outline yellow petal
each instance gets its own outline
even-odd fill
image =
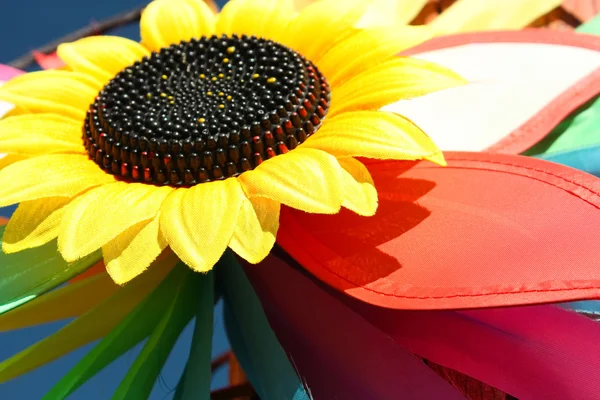
[[[455,32],[468,32],[484,30],[517,29],[524,27],[538,18],[548,13],[564,3],[560,0],[508,0],[500,1],[478,0],[459,0],[431,23],[431,27],[439,34]]]
[[[65,207],[71,200],[71,198],[65,197],[52,197],[44,199],[22,202],[13,214],[10,219],[2,239],[2,249],[4,253],[8,254],[31,248],[40,246],[52,240],[58,236],[59,229],[64,213]]]
[[[343,169],[343,184],[345,197],[342,205],[360,215],[365,216],[373,216],[376,212],[378,204],[378,196],[371,176],[366,167],[358,161],[352,158],[344,158],[338,160]]]
[[[282,43],[298,51],[309,60],[317,59],[342,39],[354,32],[354,26],[359,20],[369,6],[369,2],[362,0],[322,0],[305,7],[290,24],[281,39]]]
[[[113,239],[130,227],[140,222],[154,218],[161,207],[162,202],[173,189],[167,186],[161,187],[138,183],[131,183],[118,182],[101,186],[88,192],[74,200],[67,208],[60,229],[58,244],[59,249],[64,259],[70,262],[81,258],[93,252]]]
[[[249,199],[244,197],[234,232],[229,247],[240,256],[249,262],[255,264],[260,262],[268,255],[274,244],[279,226],[280,205],[278,202],[265,198],[256,197]]]
[[[403,50],[414,46],[431,38],[433,34],[431,29],[426,26],[393,26],[395,27],[375,28],[362,30],[338,43],[323,56],[317,63],[318,67],[325,76],[329,84],[334,88],[348,79],[393,57]]]
[[[119,72],[136,61],[141,59],[145,56],[149,56],[150,52],[142,45],[126,38],[114,36],[99,35],[84,38],[71,43],[67,43],[59,45],[57,51],[58,56],[74,71],[88,74],[96,79],[103,84],[110,80]]]
[[[142,42],[146,47],[152,51],[156,51],[162,48],[193,38],[212,35],[214,31],[215,17],[214,13],[205,2],[198,0],[155,0],[146,7],[141,16],[140,25]]]
[[[69,71],[49,70],[23,74],[9,81],[0,87],[0,99],[16,105],[21,110],[34,113],[55,113],[81,120],[85,117],[86,112],[101,88],[95,80],[86,75]]]
[[[148,272],[124,287],[120,288],[111,296],[55,333],[49,336],[20,352],[14,356],[0,363],[0,383],[12,379],[60,357],[65,354],[105,336],[125,318],[162,281],[177,261],[171,257],[162,261],[157,262]]]
[[[93,308],[117,291],[119,286],[114,283],[106,273],[100,273],[89,278],[65,285],[33,300],[11,311],[0,316],[0,331],[6,331],[28,327],[79,316]]]
[[[217,35],[246,34],[278,40],[281,32],[285,30],[289,22],[294,16],[294,12],[293,5],[290,0],[263,0],[259,1],[251,0],[232,0],[227,2],[218,16],[216,24],[216,31]]]
[[[0,170],[13,163],[27,159],[28,157],[21,154],[12,154],[0,153]]]
[[[118,284],[123,284],[128,282],[146,270],[151,263],[158,257],[168,244],[159,229],[159,214],[151,222],[144,221],[132,226],[102,247],[103,256],[105,261],[107,270],[113,280]]]
[[[301,147],[319,149],[339,157],[364,157],[376,159],[387,159],[408,160],[425,159],[442,164],[444,163],[443,154],[426,134],[410,121],[396,114],[382,111],[356,111],[342,114],[330,119],[326,119],[324,123]]]
[[[85,149],[82,140],[82,127],[83,121],[70,118],[55,114],[27,114],[13,116],[0,120],[0,152],[4,152],[34,155],[56,153],[80,153],[85,154]]]
[[[403,57],[398,57],[366,71],[355,76],[332,91],[332,101],[329,116],[348,111],[357,110],[379,109],[383,106],[402,99],[409,99],[444,89],[461,85],[467,82],[457,74],[443,67],[433,63],[413,58]]]
[[[196,185],[189,189],[178,189],[171,193],[164,202],[160,217],[160,228],[167,240],[170,247],[182,261],[196,271],[205,272],[209,271],[220,258],[226,249],[231,239],[235,226],[244,194],[237,179],[231,178],[223,181],[217,181]]]
[[[293,208],[313,213],[334,214],[338,212],[343,201],[342,176],[342,171],[335,157],[320,150],[305,148],[297,148],[286,154],[275,157],[264,162],[253,170],[246,172],[239,176],[249,197],[265,197]]]
[[[44,155],[16,162],[0,170],[0,207],[25,201],[56,196],[65,197],[72,197],[90,188],[106,183],[114,182],[115,178],[101,170],[96,164],[83,155],[59,154]]]
[[[363,28],[375,26],[381,26],[386,25],[400,28],[399,25],[408,24],[417,16],[428,2],[428,0],[374,0],[372,4],[356,26]]]

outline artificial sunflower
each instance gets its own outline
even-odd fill
[[[273,246],[278,229],[281,204],[311,213],[336,214],[342,206],[364,216],[375,214],[378,198],[367,169],[355,158],[426,159],[443,164],[443,156],[427,136],[411,122],[396,114],[378,111],[385,104],[465,83],[459,76],[432,63],[394,56],[401,50],[424,39],[419,29],[371,28],[360,30],[353,27],[369,7],[366,1],[313,3],[295,16],[290,1],[255,2],[242,0],[229,2],[218,16],[204,3],[196,0],[160,1],[151,2],[140,19],[142,44],[118,37],[96,36],[59,46],[58,54],[67,64],[68,70],[35,72],[12,79],[0,89],[0,99],[16,104],[16,109],[0,123],[0,152],[21,154],[27,158],[0,170],[0,206],[21,203],[3,233],[3,252],[13,253],[45,244],[58,236],[58,249],[67,262],[77,262],[101,248],[108,272],[116,283],[123,284],[140,274],[168,247],[193,270],[208,272],[228,247],[253,264],[262,260]]]

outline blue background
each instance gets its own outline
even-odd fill
[[[100,21],[121,12],[133,9],[148,2],[137,0],[104,0],[100,1],[78,0],[0,0],[0,63],[6,63],[52,40],[57,39],[94,21]],[[28,374],[0,386],[0,399],[7,400],[17,399],[26,400],[40,399],[62,375],[80,359],[94,344],[91,344]],[[84,399],[88,400],[109,399],[141,348],[141,343],[75,392],[69,399]],[[154,388],[151,399],[161,400],[171,398],[187,357],[192,330],[192,326],[188,326],[170,356]],[[4,333],[0,333],[0,360],[5,359],[64,326],[65,321],[37,327]],[[219,355],[229,348],[223,328],[222,309],[219,303],[215,315],[215,333],[213,343],[213,356]],[[111,33],[139,40],[138,25],[134,25],[116,30]],[[227,380],[227,370],[222,368],[213,375],[213,387],[225,386]],[[0,216],[9,216],[12,209],[0,209]]]

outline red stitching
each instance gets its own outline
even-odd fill
[[[352,289],[358,288],[380,295],[390,297],[413,299],[441,299],[450,298],[473,297],[478,297],[513,294],[532,293],[557,292],[560,291],[579,291],[600,289],[600,286],[592,286],[585,288],[575,288],[551,289],[543,290],[539,289],[521,290],[517,292],[502,292],[486,293],[466,294],[462,294],[443,296],[413,296],[393,294],[381,292],[374,289],[357,284],[340,275],[334,271],[319,263],[325,271],[354,286]],[[317,262],[317,259],[308,252],[304,252],[305,256]],[[385,278],[379,278],[392,283],[394,282],[384,277]],[[340,257],[341,257],[338,253],[330,249],[335,254]],[[409,285],[416,289],[419,286]],[[435,289],[441,287],[429,287]]]

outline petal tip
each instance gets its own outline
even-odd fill
[[[447,166],[447,163],[444,156],[443,152],[440,151],[424,158],[429,161],[444,167]]]

